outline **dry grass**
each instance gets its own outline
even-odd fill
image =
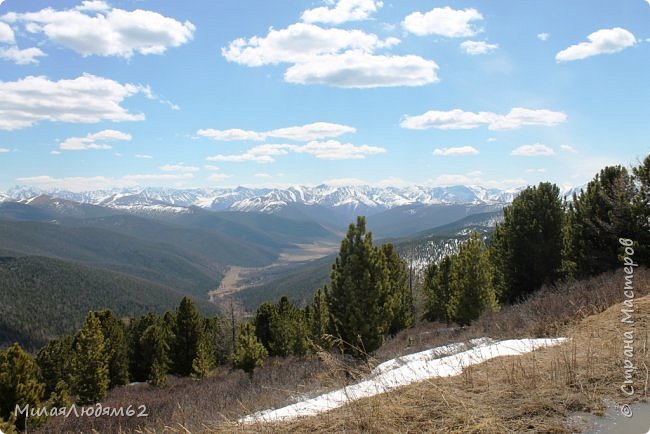
[[[499,312],[485,315],[470,327],[453,329],[441,324],[422,323],[399,334],[380,349],[369,364],[356,364],[337,355],[326,353],[302,359],[271,360],[256,373],[252,381],[244,373],[221,368],[211,379],[195,382],[188,379],[171,378],[168,388],[156,389],[141,385],[115,389],[103,405],[146,404],[151,415],[145,419],[115,418],[52,420],[40,431],[45,433],[86,432],[193,433],[324,432],[366,432],[370,433],[451,432],[501,433],[514,432],[571,432],[567,417],[576,412],[586,411],[598,414],[603,410],[603,398],[607,397],[623,402],[619,389],[622,379],[623,344],[620,307],[614,305],[622,300],[623,280],[620,273],[610,273],[584,281],[569,283],[541,291],[522,304],[506,307]],[[570,343],[516,357],[498,358],[469,368],[457,377],[425,381],[378,396],[357,401],[336,410],[313,417],[281,424],[243,425],[234,422],[240,417],[267,408],[277,408],[298,401],[301,396],[313,396],[348,384],[380,361],[440,345],[485,336],[497,339],[556,336],[571,336]],[[650,297],[642,297],[650,292],[650,271],[640,268],[635,274],[636,293],[635,363],[640,369],[636,376],[637,398],[647,396],[648,334],[650,310]]]

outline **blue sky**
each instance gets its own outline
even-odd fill
[[[474,184],[490,187],[510,187],[547,180],[566,186],[583,184],[604,164],[634,164],[650,152],[650,54],[650,2],[645,0],[603,1],[395,1],[383,0],[265,1],[258,0],[178,2],[174,0],[58,1],[48,8],[43,1],[9,0],[0,3],[0,191],[18,185],[78,190],[135,186],[198,187],[366,182],[375,185],[437,185]]]

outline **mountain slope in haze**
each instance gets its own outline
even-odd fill
[[[162,284],[189,293],[203,296],[217,284],[222,274],[223,265],[168,244],[151,242],[101,229],[89,227],[70,228],[59,224],[49,223],[0,220],[0,255],[11,256],[45,256],[75,261],[102,268],[121,272]]]
[[[35,349],[46,343],[49,339],[74,332],[81,326],[89,310],[112,309],[119,317],[141,315],[150,311],[161,312],[175,309],[184,294],[171,288],[120,273],[99,269],[51,258],[28,256],[18,258],[0,257],[0,348],[15,341],[30,349]],[[196,297],[195,302],[200,310],[207,314],[216,314],[215,308],[205,300]]]

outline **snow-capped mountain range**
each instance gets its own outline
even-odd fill
[[[38,197],[44,195],[80,203],[133,211],[170,212],[184,212],[191,207],[198,207],[214,211],[235,211],[258,212],[273,214],[293,205],[318,206],[338,212],[344,215],[350,215],[361,212],[370,215],[401,206],[453,204],[482,205],[505,205],[511,202],[522,188],[504,190],[474,186],[428,187],[421,186],[399,187],[379,187],[364,185],[336,186],[323,184],[316,186],[295,186],[287,188],[206,188],[188,189],[142,188],[74,192],[62,190],[45,190],[28,187],[16,187],[0,194],[0,202],[15,201],[28,203]],[[574,189],[562,193],[570,195]]]

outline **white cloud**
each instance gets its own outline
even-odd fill
[[[247,162],[270,163],[275,161],[273,156],[284,155],[288,154],[288,149],[292,147],[292,145],[285,145],[281,144],[273,145],[266,144],[252,148],[241,154],[227,155],[218,154],[220,155],[211,156],[206,158],[209,161],[238,162]]]
[[[542,41],[546,41],[550,38],[550,34],[545,32],[544,32],[537,34],[537,38]]]
[[[110,9],[110,6],[106,2],[98,0],[84,0],[82,4],[76,7],[75,10],[86,11],[104,11]]]
[[[200,168],[195,166],[186,166],[182,164],[174,165],[167,164],[159,167],[160,171],[170,172],[174,172],[189,173],[196,172],[200,170]]]
[[[238,129],[219,130],[213,129],[202,129],[197,131],[198,136],[211,138],[215,140],[228,141],[262,141],[269,137],[300,141],[306,141],[336,137],[348,133],[352,133],[357,132],[355,128],[346,125],[324,122],[318,122],[304,125],[277,129],[264,132],[260,132]]]
[[[61,153],[60,151],[54,150],[49,152],[51,153],[49,154],[54,155],[60,155]]]
[[[525,172],[528,173],[545,173],[546,171],[546,169],[544,168],[541,168],[537,169],[526,169]]]
[[[365,181],[357,178],[333,178],[335,179],[330,179],[322,181],[322,184],[330,186],[344,186],[361,185],[365,185],[369,184]]]
[[[210,138],[215,140],[226,141],[259,141],[264,140],[263,134],[252,131],[248,131],[240,129],[217,130],[215,129],[201,129],[197,131],[197,136]]]
[[[221,169],[217,166],[213,165],[204,165],[205,170],[216,171],[220,170]]]
[[[146,54],[162,54],[167,48],[180,46],[193,38],[195,27],[190,21],[181,22],[154,12],[140,9],[129,11],[110,7],[103,1],[87,1],[75,9],[59,10],[48,8],[36,12],[11,14],[10,19],[14,22],[22,22],[29,33],[43,33],[49,40],[75,51],[84,56],[92,55],[130,57],[135,53]]]
[[[135,154],[135,157],[141,159],[152,159],[154,158],[150,155],[144,154]]]
[[[564,144],[560,146],[561,150],[566,152],[573,153],[577,153],[578,151],[573,147],[570,145]]]
[[[471,155],[475,155],[479,154],[479,150],[471,146],[461,146],[463,147],[436,148],[432,153],[437,156],[458,156]]]
[[[495,180],[484,179],[480,171],[474,171],[464,174],[442,174],[433,179],[427,180],[427,185],[434,186],[474,185],[490,188],[509,189],[527,185],[526,180],[522,178]]]
[[[284,29],[278,30],[271,28],[266,37],[259,37],[255,36],[249,39],[238,38],[222,49],[222,55],[229,61],[253,67],[271,64],[308,62],[321,55],[336,54],[350,49],[370,52],[378,48],[385,48],[399,43],[398,39],[392,37],[382,41],[376,34],[369,34],[359,30],[348,30],[336,28],[323,28],[315,25],[302,23],[295,23]]]
[[[490,44],[485,41],[472,41],[468,40],[461,43],[460,46],[463,51],[468,54],[472,55],[487,54],[497,49],[500,46],[497,44]]]
[[[496,138],[492,137],[491,137],[487,139],[487,142],[496,142],[497,140]]]
[[[301,84],[321,84],[345,88],[369,88],[403,86],[419,86],[439,81],[436,72],[438,65],[433,61],[414,55],[398,56],[376,55],[360,51],[347,51],[341,54],[320,56],[309,62],[295,64],[286,71],[284,77],[286,82]]]
[[[472,26],[472,21],[479,21],[483,19],[482,14],[474,8],[460,10],[456,10],[449,7],[435,8],[430,11],[425,13],[415,12],[409,15],[403,20],[402,25],[406,30],[417,35],[422,36],[435,34],[447,37],[466,37],[473,36],[482,31],[482,29]]]
[[[37,58],[47,56],[43,51],[38,48],[34,47],[29,48],[25,49],[20,49],[16,46],[12,46],[7,48],[0,48],[0,58],[11,61],[19,65],[36,64],[39,62]]]
[[[333,160],[363,159],[368,155],[372,155],[387,152],[384,148],[366,145],[356,146],[349,143],[343,143],[333,140],[326,141],[313,141],[303,146],[293,146],[291,150],[298,153],[308,153],[320,159]]]
[[[229,175],[221,173],[216,173],[218,174],[212,174],[208,176],[209,181],[210,180],[214,180],[216,181],[232,177]]]
[[[192,174],[138,174],[134,175],[129,175],[119,178],[114,178],[102,176],[86,177],[71,177],[57,178],[45,175],[30,177],[20,177],[16,179],[19,183],[46,189],[59,189],[77,192],[115,188],[120,188],[133,187],[144,184],[154,185],[160,182],[170,182],[176,185],[183,185],[186,180],[193,178]]]
[[[350,21],[366,20],[374,13],[383,6],[383,2],[378,0],[338,0],[332,8],[326,6],[305,10],[302,15],[302,21],[309,23],[314,23],[339,24]],[[335,1],[330,0],[325,1],[331,5]]]
[[[420,130],[432,128],[443,129],[471,129],[486,125],[491,130],[507,130],[519,128],[526,125],[536,125],[553,126],[565,122],[567,118],[566,114],[543,109],[539,110],[534,110],[522,108],[513,108],[506,116],[491,112],[467,112],[460,109],[456,109],[449,111],[429,111],[421,115],[404,117],[400,124],[403,128]]]
[[[0,148],[0,153],[6,153],[10,152],[10,150],[6,148]]]
[[[555,154],[555,151],[551,148],[545,145],[541,144],[534,144],[530,145],[524,145],[517,148],[512,151],[510,155],[517,156],[531,157],[538,156],[550,156]]]
[[[584,42],[571,46],[566,49],[561,51],[556,54],[556,61],[561,62],[579,60],[601,54],[609,54],[619,52],[625,49],[636,44],[636,38],[632,33],[625,29],[618,27],[610,29],[601,29],[587,36],[588,42]]]
[[[58,147],[62,150],[76,151],[85,150],[105,150],[113,148],[109,145],[104,143],[97,143],[100,141],[131,141],[132,135],[115,130],[104,130],[97,133],[89,134],[84,137],[71,137],[62,142]]]
[[[258,178],[271,178],[272,176],[272,175],[265,173],[256,173],[254,176]]]
[[[142,86],[130,84],[121,84],[112,80],[87,74],[71,80],[51,81],[43,76],[29,76],[14,82],[0,82],[0,130],[15,130],[31,126],[40,121],[79,123],[94,123],[104,120],[115,121],[137,121],[144,120],[144,114],[133,114],[119,104],[126,98],[142,92]]]
[[[8,24],[1,22],[0,23],[0,42],[5,43],[14,43],[15,39],[15,37],[14,33],[12,29]]]
[[[275,161],[274,157],[291,153],[310,154],[320,159],[331,160],[363,159],[368,155],[379,154],[387,151],[383,148],[366,145],[356,146],[349,143],[344,143],[334,140],[326,141],[312,141],[304,145],[276,144],[266,144],[254,147],[241,154],[225,155],[220,154],[206,158],[208,161],[241,162],[271,163]]]

